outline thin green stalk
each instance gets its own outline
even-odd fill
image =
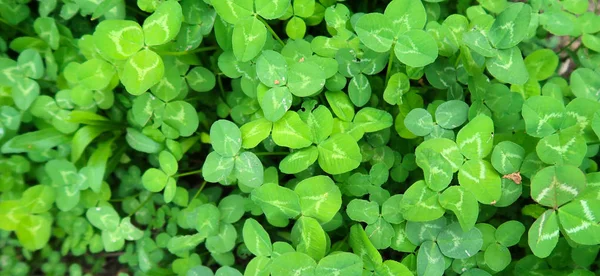
[[[187,172],[174,175],[174,177],[179,177],[191,175],[199,173],[203,172],[202,171],[202,169],[200,169],[196,170]]]
[[[268,30],[279,43],[283,46],[285,45],[285,44],[272,28],[268,23],[268,22],[261,17],[260,16],[256,16],[266,27]]]
[[[393,44],[392,47],[390,51],[389,57],[386,74],[385,83],[386,83],[386,85],[389,80],[391,72],[393,66],[393,62],[395,57],[395,54],[393,48]]]
[[[128,5],[126,5],[126,9],[127,9],[138,15],[142,16],[146,16],[146,18],[149,14],[146,13],[142,11],[137,8],[132,7]]]
[[[340,249],[345,242],[347,241],[348,237],[348,235],[346,235],[343,240],[335,244],[335,246],[330,249],[330,252],[334,252]]]
[[[150,194],[145,201],[138,206],[134,211],[130,213],[127,217],[130,217],[136,213],[146,204],[150,201],[153,195],[151,194]]]
[[[132,196],[129,196],[125,198],[114,199],[110,199],[107,201],[112,202],[121,202],[125,200],[126,198],[133,197],[137,197],[142,193],[140,192]]]
[[[0,23],[2,23],[3,24],[28,36],[34,37],[37,35],[30,33],[30,32],[26,30],[16,26],[17,25],[12,25],[2,18],[0,18]]]
[[[557,55],[559,55],[563,52],[570,48],[570,47],[575,41],[579,39],[579,37],[576,37],[572,39],[567,45],[560,49],[557,53]]]
[[[290,152],[255,152],[254,154],[257,156],[271,156],[286,155],[290,154]]]
[[[207,183],[207,181],[203,181],[199,189],[190,201],[190,202],[197,198],[200,194],[206,185]]]
[[[165,51],[155,50],[158,54],[162,55],[175,56],[183,56],[185,55],[198,53],[216,50],[221,49],[217,46],[209,46],[207,47],[203,47],[197,48],[193,50],[188,51],[176,52]]]
[[[217,84],[219,88],[220,94],[220,98],[221,96],[222,101],[226,103],[227,101],[226,102],[225,92],[221,75],[217,75]]]

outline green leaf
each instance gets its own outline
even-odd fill
[[[536,146],[536,151],[540,160],[548,164],[580,166],[584,159],[587,149],[586,142],[583,136],[580,135],[578,129],[570,128],[557,133],[547,136],[541,139]]]
[[[213,236],[208,237],[205,244],[207,249],[213,254],[222,254],[231,251],[235,247],[237,238],[237,234],[236,230],[232,224],[226,224],[222,223],[220,227],[218,234]]]
[[[479,213],[479,205],[477,199],[471,192],[460,186],[452,186],[443,191],[439,198],[439,203],[444,209],[451,210],[456,216],[463,231],[468,231],[473,228],[477,220]]]
[[[288,225],[288,219],[293,218],[300,214],[301,210],[299,198],[297,194],[288,188],[281,187],[274,183],[267,183],[254,190],[251,193],[252,200],[261,207],[270,224],[281,227]]]
[[[360,276],[362,275],[363,263],[360,257],[354,254],[346,252],[337,252],[324,257],[318,263],[315,271],[315,275],[332,276],[337,275]]]
[[[134,54],[126,60],[124,67],[119,73],[119,77],[126,89],[130,94],[138,96],[145,92],[161,80],[165,72],[164,64],[160,56],[151,50],[145,49]]]
[[[310,127],[305,122],[301,120],[299,114],[293,111],[287,111],[281,119],[273,124],[272,135],[273,140],[277,145],[295,149],[303,148],[311,145],[313,139]]]
[[[288,78],[287,79],[288,71],[288,66],[284,57],[280,53],[270,50],[264,50],[261,54],[256,61],[256,72],[259,79],[263,84],[269,87],[277,87],[286,85]]]
[[[359,18],[355,25],[355,30],[359,38],[363,44],[372,50],[381,53],[389,51],[394,42],[395,34],[392,28],[392,21],[387,17],[380,13],[368,13]]]
[[[18,78],[15,83],[12,90],[12,97],[15,104],[20,110],[27,110],[31,106],[34,101],[40,94],[40,87],[37,81],[27,78]]]
[[[487,204],[494,204],[501,198],[501,181],[500,177],[489,162],[485,160],[467,160],[459,170],[458,177],[459,184],[467,190],[471,192],[480,203]]]
[[[396,31],[396,36],[398,35],[414,29],[423,29],[427,21],[427,14],[424,6],[422,2],[418,0],[394,0],[389,3],[386,8],[384,13],[392,22],[392,29]]]
[[[44,65],[41,56],[39,52],[33,49],[27,49],[20,53],[17,59],[17,69],[21,72],[23,76],[30,78],[37,79],[43,77],[44,73]]]
[[[20,200],[21,206],[26,208],[28,213],[37,214],[46,212],[50,210],[56,198],[56,194],[54,189],[48,185],[36,185],[28,188],[24,191]]]
[[[418,275],[440,275],[444,273],[445,263],[444,258],[437,244],[432,241],[426,241],[421,245],[417,254],[417,269]]]
[[[97,49],[105,56],[114,60],[124,60],[130,57],[139,51],[144,45],[144,33],[141,26],[137,22],[130,20],[121,20],[112,19],[108,20],[104,20],[97,25],[92,39]]]
[[[21,200],[8,200],[0,202],[0,229],[7,231],[11,231],[16,230],[20,223],[20,220],[29,215],[29,213],[23,205]],[[50,189],[53,191],[55,189]]]
[[[401,213],[399,208],[402,197],[402,195],[398,194],[392,196],[385,201],[382,205],[381,212],[382,217],[389,223],[398,224],[403,222],[404,218]]]
[[[267,257],[271,256],[273,250],[270,237],[261,224],[255,220],[250,218],[245,221],[243,228],[243,237],[244,243],[248,248],[249,251],[256,256],[263,256]]]
[[[506,247],[509,247],[518,244],[522,236],[526,229],[524,225],[520,222],[515,220],[511,220],[503,223],[498,227],[495,233],[495,237],[498,243]]]
[[[468,116],[468,112],[469,106],[465,102],[457,100],[451,100],[443,103],[436,108],[435,115],[436,123],[440,126],[446,129],[453,129],[460,126],[467,121]]]
[[[187,82],[194,91],[201,92],[206,92],[211,90],[215,87],[216,81],[215,75],[208,68],[197,66],[192,69],[186,74],[186,78]]]
[[[221,223],[219,222],[220,216],[220,212],[218,208],[212,204],[208,203],[207,204],[203,204],[195,208],[194,212],[197,213],[196,222],[193,226],[200,236],[204,237],[208,237],[213,236],[219,234]]]
[[[596,201],[595,196],[576,200],[561,207],[558,211],[558,218],[563,231],[572,241],[582,245],[596,245],[600,240],[599,228],[597,214],[600,210],[600,206]]]
[[[280,17],[284,15],[290,6],[290,0],[255,0],[256,13],[262,17],[266,19],[275,19]]]
[[[402,96],[409,91],[410,87],[410,83],[408,77],[403,73],[394,73],[389,79],[383,94],[383,98],[388,104],[392,105],[401,104],[402,102]]]
[[[247,201],[246,199],[240,195],[235,194],[231,194],[221,199],[218,205],[219,210],[221,215],[220,220],[226,223],[235,223],[241,219],[245,212],[244,206]]]
[[[92,59],[85,62],[80,65],[78,70],[77,75],[79,82],[87,88],[91,90],[101,90],[107,87],[110,83],[113,78],[115,71],[114,67],[109,63],[99,59]]]
[[[547,210],[538,218],[530,228],[528,234],[528,243],[535,256],[542,258],[549,256],[558,242],[559,236],[559,226],[555,210]]]
[[[291,239],[296,248],[296,252],[307,254],[315,260],[319,260],[325,256],[327,249],[327,235],[317,220],[311,217],[301,216],[294,225],[291,231]]]
[[[489,40],[494,47],[498,49],[507,49],[515,46],[524,39],[528,34],[532,11],[531,7],[529,5],[521,3],[516,3],[509,6],[500,13],[492,25],[488,33]]]
[[[474,118],[462,128],[460,130],[457,135],[456,142],[462,154],[469,159],[481,159],[487,156],[491,153],[493,147],[494,123],[491,118],[485,115],[479,115]]]
[[[90,223],[97,228],[103,231],[116,231],[120,223],[120,218],[118,214],[112,206],[108,205],[103,205],[97,207],[89,208],[86,213],[86,216]]]
[[[12,153],[37,152],[44,151],[65,143],[69,141],[69,137],[53,128],[47,128],[40,130],[34,131],[21,134],[14,137],[4,143],[1,148],[1,152],[5,154]]]
[[[287,86],[292,94],[298,97],[307,97],[316,95],[324,87],[326,79],[325,77],[325,73],[321,67],[315,63],[310,61],[304,61],[295,63],[289,67]]]
[[[482,56],[487,57],[493,57],[497,55],[497,50],[492,47],[486,35],[486,31],[474,29],[463,34],[462,41],[467,46],[476,53]]]
[[[360,257],[361,257],[364,264],[364,268],[369,269],[374,269],[383,263],[382,257],[377,249],[373,246],[364,230],[360,224],[355,224],[350,227],[349,241],[348,242],[354,253]]]
[[[497,243],[493,243],[487,247],[484,254],[484,258],[486,265],[495,271],[501,271],[505,269],[511,262],[512,258],[510,252],[506,246]]]
[[[313,275],[317,264],[316,264],[315,260],[308,255],[300,252],[289,252],[281,255],[274,259],[270,267],[271,274],[275,275],[288,276],[298,275],[302,274]]]
[[[391,127],[393,123],[393,119],[391,114],[383,110],[370,107],[365,107],[358,111],[355,116],[353,122],[358,125],[363,129],[365,133],[376,132]]]
[[[544,168],[537,172],[531,179],[531,196],[535,201],[544,206],[556,208],[570,201],[576,197],[582,192],[586,185],[586,178],[582,171],[577,167],[570,165],[558,165]]]
[[[34,22],[33,26],[35,31],[41,39],[42,39],[49,45],[51,49],[56,50],[58,49],[59,45],[60,36],[59,31],[57,27],[55,19],[51,17],[38,17]]]
[[[163,116],[164,123],[178,131],[180,136],[186,137],[190,136],[195,133],[198,127],[199,121],[198,115],[196,110],[190,103],[183,101],[175,101],[166,104]]]
[[[475,255],[482,247],[483,241],[482,233],[476,228],[472,228],[468,231],[463,231],[458,223],[454,223],[447,226],[437,237],[437,243],[442,254],[453,259],[461,259],[468,258]]]
[[[513,173],[519,171],[525,157],[525,150],[519,145],[513,142],[509,141],[502,141],[495,146],[493,150],[491,158],[491,162],[494,168],[501,174],[505,175]]]
[[[204,162],[202,169],[202,175],[205,181],[213,183],[220,182],[225,180],[233,172],[235,159],[234,157],[224,157],[215,151],[210,153],[209,153]]]
[[[570,76],[570,84],[572,92],[576,97],[589,99],[596,100],[600,99],[600,95],[596,92],[600,90],[600,84],[599,73],[592,70],[588,68],[577,68]]]
[[[433,138],[435,139],[430,139],[423,142],[416,148],[415,153],[416,155],[420,155],[422,151],[427,149],[431,149],[440,154],[448,161],[452,168],[452,172],[456,172],[460,167],[463,164],[464,158],[455,142],[449,139],[445,138]]]
[[[256,147],[256,146],[270,135],[272,126],[272,123],[267,120],[262,118],[249,122],[240,127],[241,134],[242,138],[242,147],[246,149],[252,148]]]
[[[375,223],[379,216],[379,206],[376,202],[372,201],[368,201],[360,199],[353,199],[348,203],[346,208],[346,212],[349,218],[355,221],[360,222],[364,222],[368,224],[372,224]]]
[[[169,176],[162,171],[158,169],[154,168],[149,168],[142,176],[142,183],[145,188],[149,191],[154,192],[159,192],[163,190],[167,184]]]
[[[418,222],[429,221],[440,218],[446,212],[440,205],[438,201],[439,194],[430,189],[426,186],[425,182],[421,180],[414,183],[407,189],[400,203],[400,209],[403,210],[403,215],[406,220]]]
[[[408,113],[404,119],[404,123],[407,129],[417,136],[425,136],[430,134],[434,127],[433,118],[431,114],[426,110],[422,108],[415,108]]]
[[[107,168],[109,158],[112,154],[111,148],[113,144],[113,140],[109,140],[100,143],[96,149],[89,158],[86,166],[80,170],[80,174],[87,179],[87,183],[92,190],[97,193],[101,193],[102,186]]]
[[[173,154],[168,151],[161,151],[158,157],[160,167],[163,172],[169,176],[172,176],[177,173],[178,169],[178,163],[177,159],[173,156]]]
[[[293,99],[292,95],[287,87],[275,87],[268,90],[264,95],[260,103],[262,109],[266,119],[272,122],[276,122],[281,119],[290,108],[292,104]]]
[[[292,39],[301,39],[305,36],[307,27],[306,26],[306,22],[302,19],[299,17],[295,16],[287,22],[286,27],[286,34]]]
[[[322,105],[320,105],[315,109],[310,112],[302,112],[302,118],[307,124],[310,128],[312,133],[314,143],[320,143],[326,139],[330,136],[333,130],[333,117],[329,109]],[[306,108],[309,110],[313,108]]]
[[[255,17],[247,17],[236,23],[233,30],[233,38],[232,42],[233,52],[237,60],[244,62],[254,59],[262,50],[267,40],[267,30],[264,24]]]
[[[256,188],[263,184],[264,176],[264,170],[263,166],[261,162],[255,154],[251,152],[244,152],[235,157],[235,161],[234,174],[237,179],[239,184],[250,187]]]
[[[403,63],[411,67],[423,67],[434,62],[438,56],[438,49],[437,44],[432,36],[423,30],[414,29],[404,33],[399,36],[394,48],[395,56]]]
[[[43,248],[48,242],[51,236],[52,219],[45,216],[33,215],[27,215],[20,220],[19,224],[15,230],[17,238],[22,246],[26,249],[32,251],[38,250]]]
[[[325,94],[327,101],[335,115],[342,120],[348,122],[353,120],[355,113],[354,107],[348,95],[341,91],[334,92],[330,91],[326,91]]]
[[[142,26],[145,44],[149,46],[160,45],[164,44],[174,39],[179,32],[183,18],[182,10],[179,2],[173,0],[169,0],[161,3],[152,14],[145,19]]]
[[[296,151],[288,155],[281,161],[279,165],[279,169],[282,173],[289,174],[295,174],[301,172],[305,170],[315,162],[316,162],[319,154],[318,150],[316,146],[312,146]]]
[[[531,77],[539,81],[547,79],[551,77],[555,72],[557,68],[559,63],[559,59],[557,55],[552,50],[548,49],[541,49],[533,52],[526,57],[524,61],[527,69]]]
[[[348,85],[348,94],[352,102],[355,106],[360,107],[364,106],[371,98],[372,93],[372,89],[369,81],[367,77],[363,74],[358,74],[355,76],[353,76]]]
[[[143,237],[144,233],[133,225],[131,222],[131,218],[130,217],[126,217],[121,220],[121,221],[119,228],[124,239],[132,241],[141,239]]]
[[[373,224],[369,224],[365,229],[365,231],[369,238],[375,248],[380,249],[385,249],[391,246],[392,239],[395,234],[394,229],[391,224],[384,220],[383,218],[379,217]]]
[[[163,146],[137,130],[133,128],[127,128],[126,140],[129,146],[138,151],[148,153],[156,153],[160,152],[163,148]]]
[[[359,166],[362,160],[362,156],[360,152],[360,149],[356,141],[351,135],[344,133],[339,133],[333,135],[328,139],[318,145],[319,156],[318,157],[318,162],[321,168],[326,172],[330,174],[339,174],[351,171]]]
[[[419,167],[423,169],[424,179],[427,184],[429,188],[435,191],[441,191],[445,189],[450,183],[453,179],[452,168],[448,162],[444,159],[440,153],[438,153],[431,149],[427,149],[420,151],[416,158],[416,162]]]
[[[241,147],[242,143],[242,135],[240,130],[237,125],[230,121],[226,120],[218,120],[211,125],[210,132],[211,143],[215,152],[225,157],[231,157],[237,155]]]
[[[299,182],[294,189],[300,200],[301,211],[303,216],[313,217],[323,223],[329,222],[340,209],[342,202],[341,193],[339,189],[331,179],[327,176],[316,176],[307,178]]]
[[[493,77],[502,82],[517,85],[523,85],[528,81],[529,77],[521,52],[518,47],[513,47],[506,49],[498,50],[496,55],[486,59],[486,67]]]
[[[236,0],[227,0],[225,1],[215,1],[213,4],[211,0],[211,3],[217,12],[220,17],[228,23],[233,24],[237,24],[240,20],[251,16],[254,11],[254,1],[250,0],[244,0],[240,1]]]
[[[562,103],[555,99],[549,96],[535,96],[529,98],[524,104],[522,109],[523,119],[524,119],[527,133],[532,136],[541,138],[552,134],[559,129],[562,123],[565,109]]]

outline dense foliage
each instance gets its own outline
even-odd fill
[[[395,0],[391,1],[281,0],[0,0],[0,275],[276,275],[576,275],[600,274],[600,175],[597,162],[600,144],[600,17],[596,0]]]

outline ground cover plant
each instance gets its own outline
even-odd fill
[[[597,0],[402,0],[384,1],[288,0],[0,0],[0,275],[332,275],[596,275],[600,273],[600,176],[597,158],[600,146],[600,18]]]

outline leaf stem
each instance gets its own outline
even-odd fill
[[[290,154],[290,152],[255,152],[253,153],[257,156],[271,156],[286,155]]]
[[[576,37],[574,38],[565,46],[560,49],[557,53],[557,55],[559,55],[570,47],[575,41],[579,39],[579,37]]]
[[[191,175],[199,173],[203,172],[202,171],[202,169],[198,169],[198,170],[191,171],[178,174],[174,175],[174,177],[179,177]]]
[[[176,56],[183,56],[185,55],[198,53],[216,50],[221,49],[217,46],[209,46],[207,47],[200,47],[189,51],[175,52],[167,51],[153,50],[156,52],[161,55]]]
[[[285,46],[285,44],[272,28],[268,23],[268,22],[261,17],[260,16],[256,16],[266,27],[268,30],[279,43],[283,46]]]
[[[146,204],[150,201],[153,195],[154,194],[150,194],[143,203],[140,204],[134,211],[130,213],[127,217],[130,217],[136,213]]]
[[[34,37],[38,36],[37,35],[30,32],[15,25],[12,25],[2,18],[0,18],[0,23],[4,24],[7,26],[28,36]]]
[[[386,85],[389,80],[391,72],[393,66],[394,56],[395,58],[394,48],[393,50],[394,45],[392,45],[392,47],[390,50],[389,58],[387,68],[385,81]]]
[[[190,201],[190,202],[197,198],[204,188],[206,186],[207,182],[208,181],[203,181],[200,187],[196,193]]]

